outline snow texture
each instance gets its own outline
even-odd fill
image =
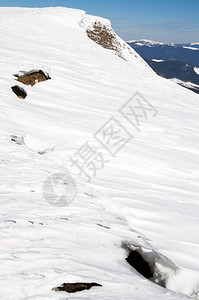
[[[199,75],[199,68],[195,67],[194,68],[195,73]]]
[[[198,297],[199,269],[199,159],[199,99],[197,95],[171,81],[161,78],[152,71],[134,50],[123,49],[124,61],[110,50],[105,49],[88,38],[86,31],[88,24],[100,18],[86,15],[84,11],[58,7],[56,8],[0,8],[0,62],[1,72],[0,76],[1,96],[0,122],[1,192],[0,298],[4,300],[79,299],[111,299],[162,300],[187,299],[191,296]],[[77,186],[76,198],[68,205],[62,206],[50,205],[43,196],[43,185],[51,174],[65,174],[74,178]],[[106,162],[103,168],[92,178],[91,182],[72,165],[70,159],[87,141],[105,156]],[[164,278],[166,289],[144,278],[126,263],[127,252],[122,246],[123,242],[138,246],[148,259],[156,257],[157,280]],[[122,125],[122,129],[131,140],[113,156],[96,139],[96,134],[111,117],[111,121]],[[50,74],[51,80],[25,87],[28,95],[24,100],[18,99],[10,88],[17,83],[13,75],[22,70],[26,72],[37,69]],[[138,131],[121,112],[125,113],[125,102],[143,101],[147,107],[147,116],[142,116]],[[63,292],[56,292],[51,290],[65,282],[97,282],[103,286],[69,296]],[[63,193],[65,188],[64,182],[60,180],[56,193]],[[110,26],[109,20],[100,19],[105,25]]]

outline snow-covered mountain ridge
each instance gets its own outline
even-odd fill
[[[172,46],[177,47],[181,46],[185,48],[187,48],[193,50],[198,50],[199,43],[186,43],[178,44],[173,42],[169,43],[163,42],[159,42],[145,39],[142,39],[138,40],[130,40],[126,42],[130,44],[132,43],[138,46],[146,46],[151,47],[164,45],[165,46]]]
[[[128,41],[129,45],[131,43],[135,43],[135,44],[140,46],[143,45],[151,47],[157,45],[168,45],[172,46],[175,44],[173,43],[166,43],[154,41],[145,39],[140,39],[142,40],[130,40]]]
[[[169,60],[174,61],[183,61],[193,65],[194,66],[199,66],[199,52],[198,43],[184,44],[166,43],[156,42],[148,40],[133,40],[128,42],[128,44],[144,58],[153,59]]]
[[[65,282],[97,282],[103,286],[74,294],[69,298],[84,299],[189,299],[183,294],[198,297],[199,268],[198,263],[199,248],[198,239],[198,164],[199,121],[198,96],[183,88],[156,75],[133,49],[129,50],[128,45],[116,36],[116,41],[120,43],[123,59],[113,50],[102,47],[88,37],[87,30],[92,29],[95,22],[99,22],[111,30],[109,21],[96,17],[86,15],[84,11],[62,8],[27,9],[23,8],[0,8],[1,42],[0,54],[1,117],[0,124],[1,144],[0,148],[1,162],[1,252],[0,291],[1,299],[64,299],[69,296],[63,292],[54,292],[53,288]],[[44,184],[51,174],[70,174],[76,180],[77,194],[74,200],[68,205],[61,207],[50,205],[42,192]],[[91,183],[87,183],[87,178],[71,165],[71,157],[77,156],[81,147],[87,143],[105,158],[106,163],[96,174],[92,173]],[[172,290],[165,289],[146,279],[129,266],[125,259],[128,254],[123,244],[136,247],[154,268],[155,280]],[[99,131],[108,122],[112,122],[110,127],[116,124],[124,134],[122,142],[128,135],[129,141],[113,155],[99,143]],[[13,75],[21,71],[29,71],[33,69],[46,71],[52,79],[37,84],[31,87],[18,82]],[[27,93],[26,100],[21,100],[12,92],[11,87],[16,84],[25,89]],[[136,119],[125,111],[130,104],[140,109]],[[118,139],[114,139],[112,146],[118,146]]]
[[[199,78],[197,72],[197,66],[199,66],[199,52],[198,43],[187,44],[161,43],[148,40],[137,40],[128,42],[130,46],[142,56],[142,57],[151,67],[157,74],[165,78],[173,78],[179,80],[175,82],[177,82],[183,86],[190,89],[195,92],[199,94],[199,87],[198,89],[199,82]],[[190,86],[189,81],[191,84]]]

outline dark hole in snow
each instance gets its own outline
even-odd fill
[[[53,290],[58,291],[64,291],[70,293],[74,293],[79,291],[88,290],[94,286],[98,286],[102,287],[103,286],[97,283],[93,282],[91,283],[65,283],[63,284],[59,287],[53,288]]]
[[[128,252],[128,256],[126,260],[133,268],[143,276],[153,282],[163,287],[166,287],[166,283],[165,281],[167,277],[167,271],[163,272],[161,270],[162,267],[170,272],[176,271],[176,266],[167,258],[155,251],[151,249],[144,248],[144,247],[131,244],[127,243],[124,243],[123,246]]]
[[[17,85],[13,86],[11,88],[14,93],[19,97],[17,98],[24,99],[25,99],[27,95],[26,91],[21,87],[20,87]]]
[[[14,74],[15,77],[17,77],[17,81],[21,82],[26,85],[30,85],[32,86],[36,84],[38,82],[42,82],[51,79],[48,73],[45,72],[41,70],[32,70],[28,72],[23,71],[22,74]]]
[[[140,245],[135,245],[131,243],[124,243],[123,246],[128,252],[129,255],[126,259],[129,264],[142,275],[146,278],[162,287],[167,289],[171,291],[178,292],[185,294],[189,296],[199,296],[199,289],[198,278],[193,276],[193,282],[191,283],[192,280],[186,282],[184,279],[184,276],[190,277],[191,273],[190,271],[183,270],[173,263],[170,259],[154,250],[149,244],[145,247]]]
[[[127,258],[126,259],[127,262],[142,275],[146,278],[148,279],[153,277],[153,275],[150,269],[148,262],[146,262],[143,258],[141,254],[136,251],[132,250],[129,254]]]

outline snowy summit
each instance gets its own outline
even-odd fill
[[[199,116],[198,95],[170,81],[158,76],[131,47],[115,34],[109,21],[99,17],[87,15],[84,11],[58,7],[54,8],[0,8],[0,58],[1,114],[0,125],[1,143],[0,147],[1,161],[1,242],[0,299],[5,300],[69,299],[65,289],[79,288],[78,292],[70,295],[70,299],[106,299],[166,300],[199,298],[199,201],[198,197],[199,191]]]

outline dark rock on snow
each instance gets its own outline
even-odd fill
[[[51,79],[48,74],[44,72],[41,70],[32,70],[28,72],[23,72],[24,74],[22,75],[16,74],[13,76],[17,77],[17,81],[18,81],[26,85],[30,85],[33,86],[38,82],[42,82]]]
[[[25,143],[24,142],[24,138],[20,136],[11,135],[10,138],[11,141],[19,145],[24,145]]]
[[[93,283],[65,283],[61,286],[56,288],[53,288],[53,290],[58,291],[64,291],[70,293],[74,293],[78,291],[88,290],[94,286],[101,286],[99,287],[103,286],[97,283],[91,282]]]
[[[14,93],[19,97],[17,98],[24,99],[25,99],[27,95],[26,91],[21,87],[17,85],[13,86],[11,88]]]

